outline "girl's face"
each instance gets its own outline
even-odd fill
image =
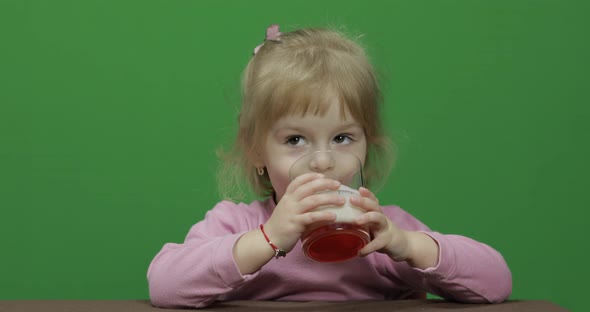
[[[344,118],[342,118],[340,110],[341,105],[338,100],[334,98],[328,110],[323,116],[310,114],[303,116],[294,115],[286,116],[278,120],[269,131],[266,137],[265,146],[261,154],[261,160],[266,168],[271,182],[276,193],[276,202],[280,201],[290,182],[289,171],[294,162],[303,156],[313,152],[330,150],[350,152],[360,159],[361,163],[365,163],[367,148],[367,144],[363,128],[350,114],[346,108]]]

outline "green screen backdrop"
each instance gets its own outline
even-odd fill
[[[307,26],[335,26],[360,35],[380,74],[386,102],[383,118],[398,147],[397,164],[386,186],[379,192],[380,202],[399,205],[439,232],[467,235],[491,245],[504,255],[514,275],[513,299],[545,299],[570,309],[582,311],[587,291],[588,270],[587,216],[590,168],[589,50],[589,4],[585,1],[446,0],[362,1],[132,1],[0,0],[0,299],[148,299],[146,271],[152,258],[166,242],[182,242],[187,232],[219,199],[215,187],[216,149],[231,142],[236,127],[240,74],[269,24],[279,23],[284,31]]]

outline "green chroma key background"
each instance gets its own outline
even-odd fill
[[[590,146],[588,1],[434,1],[416,0],[394,1],[132,1],[0,0],[0,247],[0,299],[148,299],[146,272],[149,262],[165,242],[181,242],[191,226],[219,201],[215,188],[216,149],[230,142],[236,129],[240,73],[270,23],[279,23],[284,31],[307,26],[345,26],[345,32],[360,35],[379,71],[385,98],[384,119],[399,148],[397,163],[388,183],[378,194],[382,203],[398,204],[437,231],[466,235],[490,244],[504,255],[514,275],[513,299],[544,299],[574,310],[583,310],[589,274],[586,234],[590,168]]]

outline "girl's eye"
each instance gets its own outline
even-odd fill
[[[287,138],[285,142],[286,144],[294,146],[298,146],[302,145],[305,141],[303,137],[301,136],[295,135]]]
[[[335,143],[340,144],[349,144],[354,141],[349,134],[340,134],[333,138]]]

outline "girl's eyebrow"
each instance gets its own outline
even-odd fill
[[[363,128],[359,123],[355,122],[350,122],[352,123],[345,124],[337,128],[338,131],[355,130],[363,130]]]
[[[273,129],[272,130],[276,132],[277,131],[290,131],[301,132],[308,128],[289,125],[285,125],[287,126],[279,126],[273,127]]]
[[[341,126],[342,127],[338,127],[341,129],[352,128],[361,128],[362,130],[362,126],[358,123],[356,122],[352,122]]]
[[[274,131],[289,131],[302,132],[310,129],[307,127],[303,127],[291,124],[286,124],[288,125],[277,125],[271,129]],[[363,129],[363,128],[359,123],[355,122],[351,122],[337,127],[338,130],[340,131],[344,129],[349,129],[354,128]]]

